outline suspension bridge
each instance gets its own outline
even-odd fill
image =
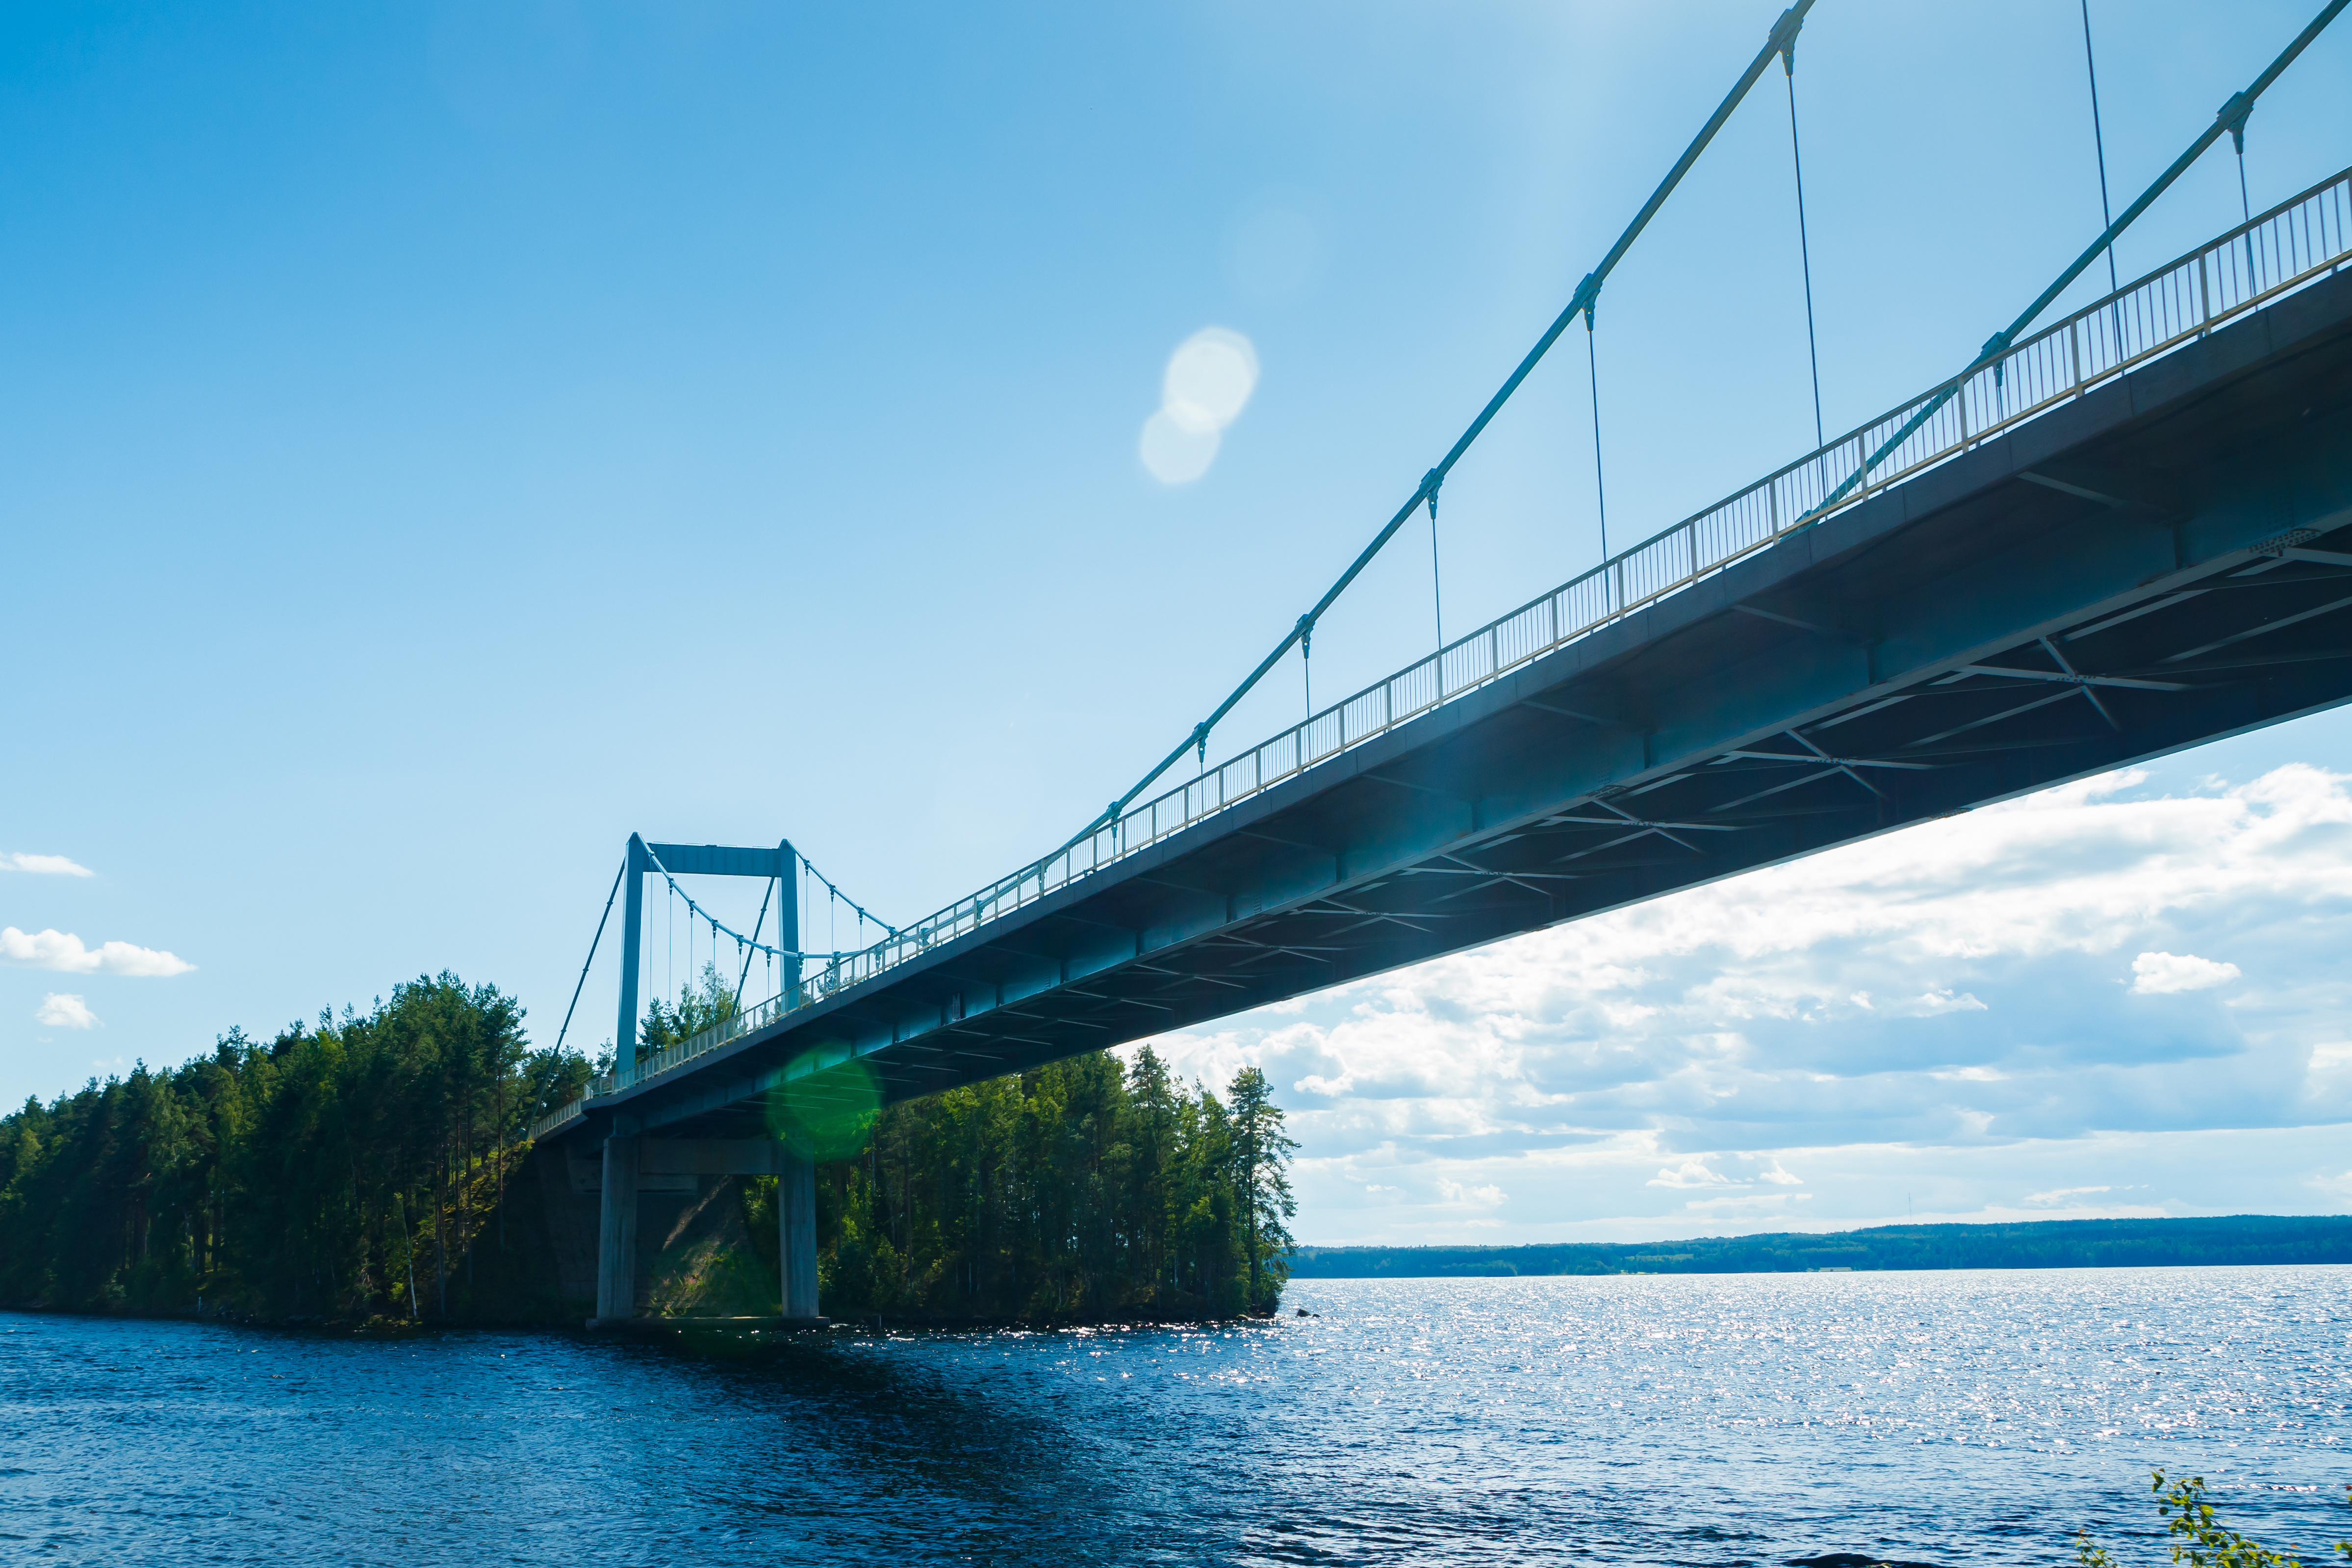
[[[1593,310],[1612,269],[1776,57],[1792,79],[1800,0],[1612,250],[1478,417],[1338,581],[1219,709],[1069,843],[928,917],[893,928],[850,906],[880,937],[848,952],[803,950],[789,879],[814,872],[796,850],[629,842],[618,879],[622,989],[614,1068],[530,1131],[565,1161],[575,1197],[594,1204],[597,1322],[633,1321],[643,1300],[645,1205],[724,1173],[778,1174],[784,1319],[817,1321],[813,1163],[825,1121],[1198,1024],[2352,700],[2352,213],[2348,169],[2052,323],[2034,323],[2167,187],[2226,134],[2240,152],[2255,100],[2348,2],[2336,0],[1960,374],[1274,737],[1209,764],[1215,726],[1279,660],[1310,655],[1315,624],[1406,521],[1437,512],[1445,476],[1556,340]],[[735,945],[739,1005],[757,958],[774,988],[693,1037],[643,1052],[636,992],[646,878],[719,875],[766,879],[771,894],[752,931],[736,932],[687,897],[690,918]]]

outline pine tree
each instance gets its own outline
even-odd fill
[[[1278,1302],[1280,1289],[1288,1275],[1285,1259],[1296,1244],[1284,1223],[1296,1215],[1296,1205],[1286,1171],[1287,1161],[1298,1145],[1284,1133],[1284,1112],[1273,1102],[1271,1087],[1259,1068],[1243,1068],[1229,1087],[1232,1121],[1233,1178],[1247,1236],[1248,1287],[1245,1311],[1270,1313]]]

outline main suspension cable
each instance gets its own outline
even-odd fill
[[[874,915],[840,889],[795,848],[793,854],[802,868],[827,889],[829,893],[847,904],[863,919],[876,924],[891,936],[902,935],[900,929]]]
[[[683,902],[690,912],[690,919],[698,919],[709,923],[716,933],[722,933],[774,958],[837,961],[856,955],[849,952],[817,952],[784,948],[760,943],[728,926],[702,908],[676,880],[648,845],[645,850],[656,872],[663,876],[670,894],[675,900]]]
[[[1815,0],[1797,0],[1777,19],[1765,43],[1717,109],[1595,268],[1580,281],[1569,302],[1409,500],[1397,510],[1312,608],[1229,695],[1156,765],[1053,853],[1061,854],[1118,818],[1124,809],[1196,745],[1204,748],[1207,735],[1290,650],[1305,628],[1318,620],[1442,482],[1578,315],[1586,312],[1612,272],[1736,110],[1773,58],[1793,39]]]
[[[752,931],[751,944],[738,938],[739,949],[743,954],[743,961],[735,994],[735,1007],[740,1010],[741,994],[748,979],[748,972],[755,953],[756,940],[762,927],[769,902],[773,894],[777,879],[772,877],[764,881],[762,902]]]
[[[1868,473],[1944,407],[1972,374],[2000,361],[2013,342],[2073,281],[2227,131],[2242,144],[2244,123],[2257,100],[2352,0],[2329,0],[2315,17],[2245,89],[2231,95],[2216,113],[2215,121],[2007,327],[1992,334],[1972,361],[1941,392],[1927,400],[1814,508],[1814,514],[1828,510],[1864,480]]]
[[[627,861],[625,857],[610,892],[589,951],[558,1037],[554,1049],[560,1052],[602,936],[627,869]]]

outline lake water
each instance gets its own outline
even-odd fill
[[[741,1358],[573,1335],[466,1332],[388,1343],[199,1324],[0,1314],[0,1561],[94,1563],[1768,1563],[1847,1551],[1933,1564],[2067,1563],[2081,1523],[2149,1563],[2147,1470],[2205,1474],[2231,1520],[2315,1563],[2352,1530],[2352,1268],[1297,1282],[1287,1300],[1318,1315],[1239,1330],[886,1335],[838,1331]]]

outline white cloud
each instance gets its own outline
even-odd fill
[[[1957,995],[1948,990],[1931,990],[1911,1000],[1903,1010],[1911,1016],[1932,1016],[1948,1013],[1988,1010],[1987,1005],[1971,994],[1962,993]]]
[[[1682,1206],[1685,1213],[1711,1217],[1748,1217],[1786,1215],[1787,1205],[1811,1201],[1811,1194],[1778,1193],[1767,1194],[1748,1194],[1689,1200]]]
[[[171,976],[192,971],[195,966],[168,952],[143,948],[118,941],[108,941],[94,950],[86,947],[79,936],[48,929],[31,935],[11,926],[0,929],[0,963],[71,973],[106,973],[142,977]]]
[[[1502,1189],[1491,1184],[1472,1187],[1441,1177],[1436,1184],[1442,1196],[1449,1202],[1474,1204],[1486,1206],[1498,1205],[1507,1201],[1507,1195]]]
[[[84,997],[79,994],[52,993],[47,994],[34,1016],[37,1023],[47,1026],[83,1030],[97,1026],[100,1021],[87,1005]]]
[[[2163,994],[2206,989],[2240,978],[2242,973],[2236,964],[2161,952],[2143,952],[2134,959],[2132,993],[2142,994]]]
[[[1677,1166],[1663,1168],[1646,1184],[1654,1186],[1679,1189],[1723,1187],[1743,1184],[1735,1183],[1728,1177],[1711,1170],[1699,1161],[1687,1161]]]
[[[1666,1223],[1769,1221],[1716,1195],[1811,1193],[1809,1222],[2045,1214],[2069,1188],[2067,1214],[2307,1210],[2352,1118],[2352,1055],[2341,1034],[2352,984],[2338,955],[2352,911],[2352,778],[2294,763],[2235,786],[2213,780],[2159,794],[2137,772],[2098,777],[1375,978],[1154,1042],[1176,1070],[1218,1086],[1248,1063],[1284,1085],[1294,1131],[1314,1156],[1299,1163],[1302,1238],[1444,1241],[1459,1231],[1461,1208],[1365,1189],[1369,1183],[1413,1195],[1490,1186],[1511,1193],[1507,1228],[1521,1239],[1568,1238],[1587,1224],[1654,1237]],[[2198,952],[2263,952],[2263,986],[2217,993],[2237,972]],[[2200,1139],[2242,1139],[2260,1152],[2185,1153]],[[2113,982],[2154,964],[2161,992]],[[1911,1186],[1914,1162],[1934,1163],[1937,1183]]]
[[[61,875],[87,879],[94,875],[92,871],[62,856],[22,853],[0,853],[0,870],[9,870],[43,875]]]
[[[2110,1185],[2086,1185],[2064,1187],[2027,1194],[2023,1201],[2028,1205],[2047,1205],[2060,1203],[2066,1199],[2084,1195],[2108,1193],[2115,1189]]]

